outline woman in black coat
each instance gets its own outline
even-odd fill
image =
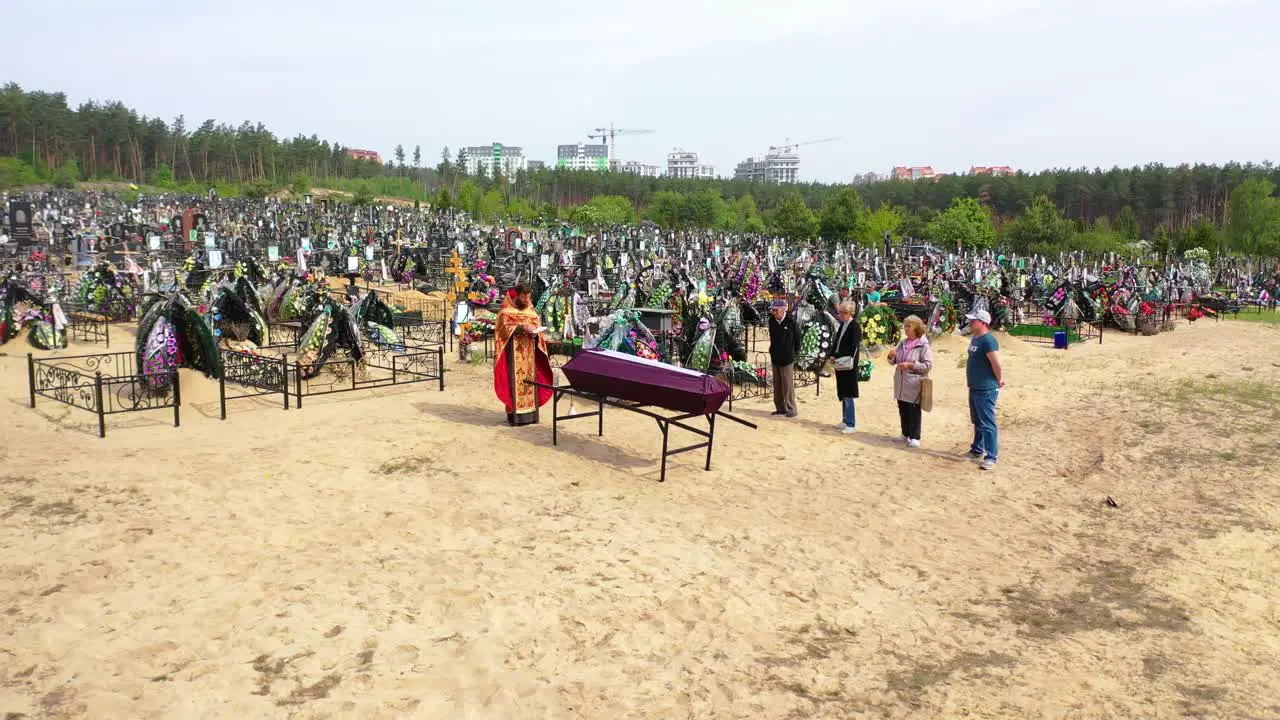
[[[840,324],[836,331],[835,340],[832,354],[837,366],[836,375],[837,394],[842,404],[842,430],[846,435],[855,432],[856,423],[855,402],[859,395],[858,380],[858,362],[860,358],[861,336],[860,322],[857,317],[857,306],[853,301],[847,300],[838,306],[838,315]],[[839,369],[841,365],[850,366],[848,370]]]

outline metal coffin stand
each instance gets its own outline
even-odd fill
[[[684,413],[672,416],[663,415],[647,408],[656,407],[650,404],[628,402],[577,390],[569,386],[557,386],[526,380],[529,384],[553,391],[553,446],[558,446],[558,423],[563,421],[593,417],[598,419],[598,436],[603,437],[604,406],[608,405],[643,415],[655,420],[663,436],[663,446],[661,460],[660,482],[665,482],[668,457],[704,448],[706,449],[705,471],[710,471],[714,440],[716,416],[721,416],[752,429],[758,429],[755,424],[721,411],[709,414],[693,413]],[[561,416],[558,411],[558,403],[565,394],[597,403],[597,410]],[[670,450],[670,430],[674,426],[705,439],[705,441]],[[703,416],[708,421],[708,429],[704,430],[685,423],[684,421]]]

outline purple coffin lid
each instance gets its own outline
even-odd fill
[[[717,412],[730,393],[730,387],[720,379],[692,370],[678,367],[609,350],[595,349],[581,352],[561,368],[574,390],[630,401],[645,403],[670,410],[687,413],[710,414]]]

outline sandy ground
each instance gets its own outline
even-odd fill
[[[1155,338],[1107,335],[1104,343],[1057,352],[1003,336],[1011,385],[1000,401],[1002,462],[991,474],[957,458],[969,440],[959,337],[937,342],[937,409],[926,417],[924,450],[898,448],[890,372],[881,364],[859,403],[860,433],[840,436],[834,387],[800,389],[801,418],[771,419],[768,400],[735,404],[760,430],[720,423],[713,471],[703,472],[695,454],[677,458],[666,484],[656,483],[660,436],[650,420],[609,411],[603,440],[582,420],[552,448],[550,427],[506,428],[485,368],[452,364],[445,393],[423,386],[309,400],[302,410],[282,411],[276,401],[240,400],[220,422],[213,382],[186,376],[182,428],[165,412],[114,417],[101,441],[90,414],[46,401],[26,408],[25,343],[12,341],[0,363],[0,629],[0,717],[7,718],[1073,718],[1280,717],[1280,485],[1280,328],[1201,322]]]

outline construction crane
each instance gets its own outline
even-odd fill
[[[841,139],[836,137],[792,143],[788,137],[783,144],[769,147],[770,153],[781,151],[781,152],[790,153],[794,152],[797,147],[808,145],[831,142]]]
[[[593,133],[588,133],[587,138],[592,139],[599,138],[602,143],[608,140],[609,150],[609,159],[612,161],[617,158],[616,151],[616,136],[621,135],[637,135],[653,133],[655,131],[648,129],[616,129],[611,121],[608,128],[596,128]]]

